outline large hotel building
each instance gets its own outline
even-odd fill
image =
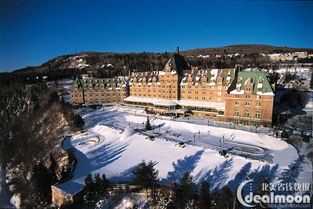
[[[232,69],[200,69],[188,66],[183,56],[176,52],[169,60],[162,71],[138,72],[132,72],[128,78],[116,78],[109,82],[105,79],[98,79],[94,78],[90,79],[76,80],[73,85],[71,93],[71,102],[74,104],[101,104],[109,102],[117,102],[124,103],[131,106],[142,106],[147,108],[151,112],[160,114],[181,116],[192,115],[196,117],[203,117],[240,124],[259,126],[271,126],[274,96],[272,87],[265,72],[240,71],[239,67]]]

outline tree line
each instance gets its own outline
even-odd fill
[[[59,97],[56,89],[41,81],[29,82],[25,82],[21,79],[6,79],[2,78],[0,84],[0,131],[1,136],[0,147],[0,154],[1,164],[6,168],[10,178],[10,184],[14,194],[19,196],[21,203],[21,208],[26,209],[45,208],[51,204],[51,185],[63,179],[67,174],[71,160],[61,165],[57,160],[65,156],[69,159],[68,154],[61,151],[61,149],[54,149],[63,138],[65,132],[80,130],[84,124],[83,120],[79,115],[75,114],[71,105],[62,101]]]
[[[100,201],[109,202],[107,201],[112,200],[120,201],[117,195],[125,195],[142,191],[147,195],[147,202],[146,207],[153,209],[236,209],[241,209],[242,207],[236,198],[234,193],[226,186],[225,186],[220,189],[215,188],[213,191],[208,182],[202,181],[199,186],[194,183],[192,175],[188,172],[184,173],[179,180],[168,185],[159,185],[158,171],[154,167],[155,164],[151,161],[149,162],[141,161],[132,172],[133,176],[132,181],[127,184],[125,189],[120,191],[111,189],[117,186],[107,180],[105,175],[94,174],[94,177],[90,174],[85,177],[85,187],[82,193],[83,198],[81,202],[68,203],[60,207],[63,209],[77,209],[87,207],[93,208]],[[257,206],[254,208],[266,208],[264,205],[262,206]],[[133,208],[137,208],[136,204]]]

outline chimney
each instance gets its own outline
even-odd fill
[[[179,46],[177,46],[176,49],[176,54],[179,54]]]

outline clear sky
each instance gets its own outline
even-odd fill
[[[285,1],[281,0],[273,1],[268,0],[264,1],[247,0],[243,1],[235,0],[223,1],[195,0],[78,0],[0,0],[0,71],[9,71],[27,66],[38,65],[57,56],[83,51],[118,52],[158,52],[173,51],[178,44],[182,50],[198,48],[215,47],[238,44],[265,44],[279,46],[283,46],[313,48],[313,1]]]

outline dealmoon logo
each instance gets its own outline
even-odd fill
[[[237,198],[238,200],[243,206],[248,207],[254,207],[259,204],[262,208],[264,204],[268,204],[272,205],[279,204],[279,205],[283,204],[287,207],[291,207],[296,205],[297,204],[310,204],[310,196],[308,195],[298,195],[300,194],[295,195],[291,194],[285,195],[278,195],[273,192],[268,191],[267,194],[261,195],[257,195],[253,194],[252,189],[252,184],[253,180],[246,180],[240,184],[237,190]],[[250,190],[249,194],[247,194],[243,198],[242,193],[244,186],[248,184],[249,182],[250,184]]]
[[[248,180],[243,182],[239,185],[239,186],[237,190],[237,198],[238,200],[243,206],[248,207],[254,207],[257,205],[251,205],[245,202],[242,197],[242,193],[243,187],[247,184],[251,182],[253,182],[253,180]]]

